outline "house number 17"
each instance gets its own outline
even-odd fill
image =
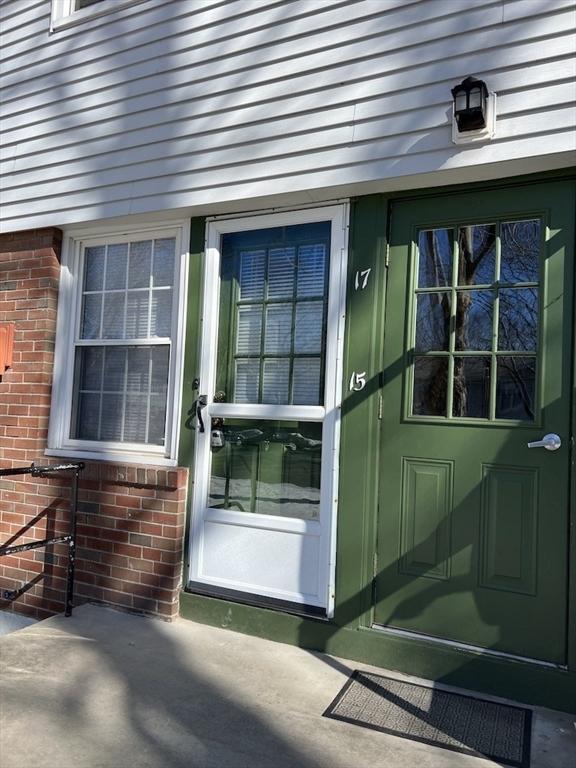
[[[371,267],[366,269],[357,271],[355,277],[355,290],[364,290],[368,283],[368,279],[371,272]]]

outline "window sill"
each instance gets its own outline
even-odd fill
[[[177,466],[177,460],[158,455],[142,453],[126,453],[111,451],[92,451],[72,449],[68,450],[62,449],[48,448],[44,451],[46,456],[74,459],[82,459],[96,462],[100,462],[147,465],[158,467],[173,467]]]

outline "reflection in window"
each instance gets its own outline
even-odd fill
[[[222,281],[220,312],[222,330],[219,340],[218,389],[231,394],[230,401],[238,403],[253,403],[319,405],[323,400],[324,349],[325,342],[330,225],[327,221],[318,223],[236,233],[223,236]]]
[[[539,270],[539,259],[541,244],[541,220],[523,220],[525,221],[507,222],[503,223],[501,229],[501,263],[500,278],[501,282],[511,284],[529,282],[538,282]]]
[[[243,421],[227,419],[222,429],[223,447],[213,450],[210,485],[209,506],[213,508],[236,510],[242,512],[305,519],[318,519],[320,504],[320,480],[322,437],[322,425],[318,423],[300,422]]]
[[[453,393],[453,416],[463,418],[489,418],[490,386],[490,357],[454,357]]]
[[[418,279],[415,291],[415,327],[413,341],[413,371],[412,414],[458,418],[533,420],[539,325],[539,303],[538,280],[541,243],[541,223],[538,219],[458,226],[453,229],[431,229],[420,232],[418,239]],[[452,253],[456,262],[452,270]]]
[[[496,406],[496,418],[521,420],[530,421],[534,420],[534,410],[536,379],[536,357],[502,356],[497,359],[497,383]]]

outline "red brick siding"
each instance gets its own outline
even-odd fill
[[[111,464],[89,462],[80,479],[78,517],[75,604],[89,599],[170,618],[176,616],[181,579],[187,471]],[[15,322],[14,365],[0,376],[0,468],[58,462],[45,456],[53,372],[61,234],[57,229],[46,229],[0,236],[0,322]],[[20,543],[68,532],[70,477],[34,478],[24,475],[0,478],[0,543]],[[47,548],[0,558],[0,606],[41,618],[63,610],[67,556],[66,544]],[[4,600],[4,590],[24,590],[16,599]]]

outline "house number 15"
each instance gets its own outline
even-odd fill
[[[364,389],[366,385],[366,372],[353,372],[350,379],[349,390],[352,391],[360,391]]]

